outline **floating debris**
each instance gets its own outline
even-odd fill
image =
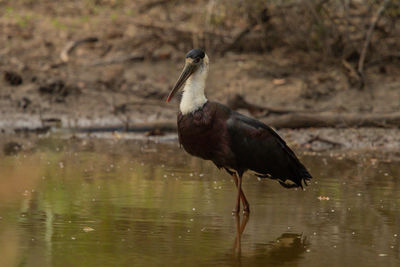
[[[90,232],[96,230],[90,227],[87,226],[83,228],[83,231],[86,232]]]
[[[323,201],[323,200],[327,200],[327,201],[331,199],[327,196],[320,196],[316,199]]]

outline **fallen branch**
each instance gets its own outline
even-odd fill
[[[348,127],[378,127],[383,128],[396,127],[400,127],[400,112],[385,114],[362,114],[354,113],[340,114],[328,112],[320,113],[315,113],[319,111],[296,110],[288,109],[279,109],[256,105],[249,103],[240,95],[236,95],[228,100],[228,106],[232,109],[246,109],[254,116],[259,118],[263,117],[261,120],[267,124],[276,128],[299,128],[322,127],[339,127],[343,128]],[[276,116],[265,118],[266,117],[273,114],[279,115]]]
[[[360,56],[358,64],[358,72],[361,77],[362,80],[364,80],[363,75],[364,63],[369,45],[370,44],[373,32],[377,24],[383,13],[389,4],[390,4],[391,0],[384,0],[384,1],[379,8],[377,12],[374,20],[370,26],[367,32],[366,39],[363,46]],[[363,81],[362,86],[364,83]]]
[[[339,147],[343,146],[343,144],[338,142],[334,141],[321,137],[319,135],[315,135],[317,136],[314,136],[309,140],[305,143],[308,144],[310,144],[316,141],[317,141],[329,144],[333,146],[337,146]]]
[[[72,128],[71,131],[81,132],[85,132],[89,133],[94,132],[111,132],[115,131],[130,132],[150,132],[154,131],[167,132],[175,132],[177,129],[177,124],[175,120],[171,121],[164,121],[158,122],[142,123],[128,126],[124,125],[102,126],[95,127],[97,126],[91,127],[80,127]]]
[[[331,113],[323,114],[311,114],[297,113],[280,115],[263,119],[263,122],[277,129],[286,128],[296,129],[301,128],[307,128],[330,127],[336,128],[357,127],[391,127],[400,128],[400,112],[389,114],[335,114]],[[114,123],[103,125],[97,125],[94,123],[90,126],[86,127],[82,126],[71,126],[63,128],[57,122],[49,123],[40,127],[36,126],[28,127],[16,127],[12,130],[16,132],[47,132],[53,128],[57,128],[66,131],[90,133],[95,132],[111,132],[115,131],[128,132],[157,132],[161,133],[168,132],[177,132],[177,124],[175,119],[172,120],[168,120],[155,122],[141,123],[136,124],[127,122]],[[339,146],[340,143],[335,144],[335,142],[321,137],[314,137],[308,142],[319,141],[328,143]]]
[[[161,104],[159,100],[154,101],[148,100],[140,100],[138,101],[132,101],[121,104],[114,107],[114,114],[120,113],[124,113],[128,112],[130,106],[135,106],[135,108],[137,108],[136,106],[162,106],[163,109],[176,109],[176,107],[172,105],[165,104],[165,101],[161,101]]]
[[[82,44],[87,43],[97,42],[99,38],[95,37],[90,37],[86,38],[68,42],[64,48],[62,50],[60,54],[60,59],[61,57],[62,62],[68,62],[69,60],[69,54],[77,47]]]
[[[290,128],[294,129],[298,128],[329,127],[339,128],[354,127],[400,127],[400,111],[395,113],[385,114],[345,114],[327,113],[323,114],[301,113],[295,113],[282,115],[264,119],[262,121],[271,126],[278,128]]]

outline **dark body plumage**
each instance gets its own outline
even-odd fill
[[[261,122],[238,113],[221,104],[208,101],[203,107],[191,113],[184,115],[179,112],[178,119],[178,133],[180,143],[188,153],[200,157],[204,159],[213,161],[218,168],[224,168],[229,172],[233,170],[237,172],[240,176],[247,170],[251,170],[257,173],[258,177],[267,177],[272,179],[276,179],[285,187],[302,187],[302,182],[306,183],[311,177],[309,173],[293,152],[273,129]]]

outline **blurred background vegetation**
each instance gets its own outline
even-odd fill
[[[40,114],[40,120],[47,116],[62,121],[63,126],[72,125],[83,117],[115,116],[125,124],[136,119],[151,120],[174,118],[175,112],[171,106],[162,106],[162,110],[154,111],[155,103],[160,104],[175,81],[185,53],[195,47],[205,48],[212,61],[212,66],[207,93],[210,98],[223,102],[239,93],[252,103],[275,106],[289,106],[301,110],[359,112],[397,112],[400,107],[399,81],[400,43],[400,2],[392,0],[217,0],[139,0],[135,1],[117,0],[52,1],[40,0],[0,0],[0,70],[3,74],[0,84],[0,111],[7,113]]]
[[[51,28],[71,37],[88,28],[92,30],[102,30],[107,37],[127,39],[123,44],[135,49],[141,48],[147,55],[166,44],[179,51],[185,51],[193,47],[202,47],[208,51],[223,54],[229,51],[265,53],[274,49],[284,47],[293,52],[306,52],[308,56],[305,60],[310,64],[316,61],[342,64],[343,59],[357,70],[364,47],[368,45],[367,67],[386,63],[399,61],[400,33],[399,25],[400,11],[400,2],[389,0],[296,0],[195,0],[191,1],[173,0],[95,0],[73,1],[19,0],[13,1],[1,0],[0,4],[2,17],[11,19],[12,27],[2,27],[2,39],[12,38],[15,32],[22,32],[25,39],[33,38],[37,32],[32,29],[44,22]],[[118,25],[118,31],[108,32],[115,29],[107,29],[108,24]]]

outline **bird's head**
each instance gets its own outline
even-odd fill
[[[166,101],[168,103],[179,89],[183,86],[189,77],[193,75],[198,75],[206,77],[208,70],[208,57],[202,49],[194,49],[189,51],[186,55],[185,60],[185,65],[181,74],[171,91]]]

